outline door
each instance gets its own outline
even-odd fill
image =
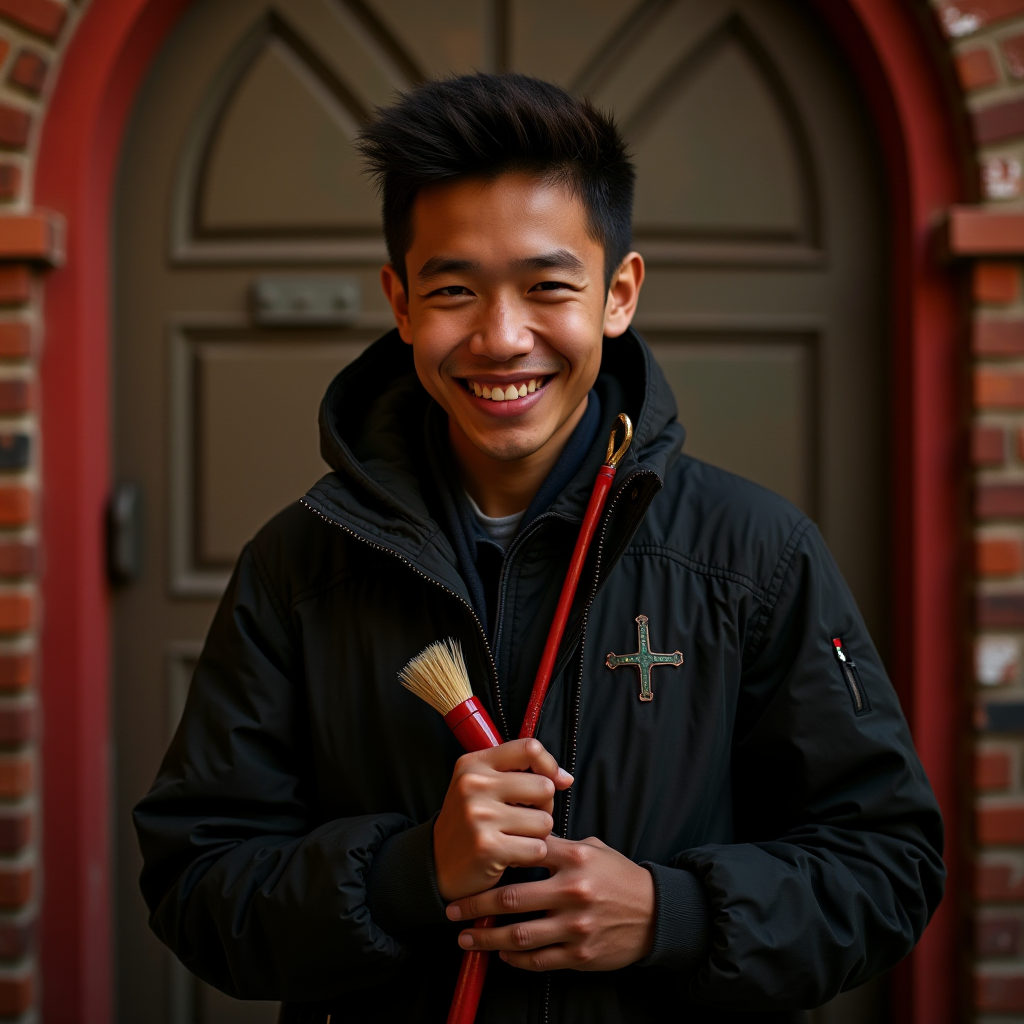
[[[803,6],[791,0],[291,0],[197,0],[162,50],[138,99],[123,151],[116,216],[115,462],[117,477],[142,489],[141,573],[114,592],[119,1016],[127,1024],[252,1024],[276,1019],[273,1005],[231,1001],[191,978],[149,933],[137,883],[140,861],[128,812],[149,786],[179,714],[195,658],[237,553],[257,527],[321,476],[316,423],[318,401],[330,377],[392,323],[376,279],[384,255],[377,204],[351,147],[354,131],[375,106],[426,77],[481,68],[512,68],[553,80],[614,110],[631,143],[638,167],[636,243],[650,267],[637,319],[676,390],[689,451],[779,490],[818,520],[884,652],[886,639],[886,355],[882,199],[869,132],[840,58]],[[881,1021],[884,985],[873,985],[816,1012],[818,1023]]]

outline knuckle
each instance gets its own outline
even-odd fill
[[[513,926],[510,937],[513,944],[519,948],[528,948],[531,943],[531,933],[529,928],[524,923]]]
[[[575,935],[581,938],[586,938],[593,934],[594,930],[594,923],[592,918],[586,915],[581,915],[572,919],[569,923],[569,929]]]
[[[503,910],[514,913],[521,904],[521,894],[517,887],[513,886],[507,886],[499,891],[499,904]]]
[[[583,903],[588,903],[593,899],[594,891],[593,886],[589,879],[583,878],[573,880],[569,887],[568,892],[571,897],[578,902]]]

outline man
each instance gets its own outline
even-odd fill
[[[360,142],[381,187],[389,258],[381,280],[398,325],[332,382],[321,408],[322,455],[334,470],[260,532],[242,555],[207,639],[182,722],[153,788],[134,813],[146,864],[141,881],[156,932],[194,973],[234,996],[285,1000],[284,1021],[443,1021],[463,948],[495,950],[478,1021],[510,1021],[787,1020],[890,967],[911,950],[943,893],[942,823],[892,690],[853,600],[813,524],[779,496],[681,454],[683,436],[667,381],[631,324],[645,273],[629,242],[634,172],[612,121],[551,85],[524,77],[480,75],[427,84],[376,116]],[[463,756],[439,716],[397,684],[398,670],[434,639],[460,640],[476,691],[507,738],[516,737],[577,530],[614,419],[625,411],[636,424],[579,588],[536,739]],[[608,659],[645,649],[674,654],[653,667]],[[477,915],[512,915],[487,932],[470,926]]]

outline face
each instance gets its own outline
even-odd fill
[[[526,458],[567,438],[585,409],[585,401],[600,368],[603,335],[614,337],[624,332],[631,321],[643,276],[643,262],[635,252],[627,257],[606,294],[603,246],[588,235],[585,209],[566,188],[529,175],[508,173],[492,181],[464,180],[423,190],[414,202],[412,243],[406,257],[408,296],[392,266],[384,267],[381,282],[394,311],[402,339],[412,346],[417,374],[426,389],[448,413],[453,442],[466,440],[481,454],[502,462]]]

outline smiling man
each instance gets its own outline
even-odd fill
[[[554,86],[518,75],[479,75],[424,84],[366,126],[360,143],[381,188],[389,260],[380,277],[398,326],[331,382],[320,411],[323,456],[334,470],[260,532],[242,554],[200,658],[181,725],[151,791],[134,812],[146,865],[141,882],[155,931],[196,974],[236,997],[285,1000],[285,1022],[444,1021],[463,948],[496,950],[478,1018],[480,1022],[786,1021],[892,966],[913,947],[943,893],[942,825],[893,691],[849,592],[812,522],[777,495],[686,456],[671,389],[632,323],[644,277],[643,258],[631,249],[632,165],[612,120]],[[463,756],[439,716],[397,684],[398,670],[434,639],[460,640],[477,694],[507,738],[517,735],[562,581],[612,422],[623,411],[636,426],[587,563],[535,739]],[[508,915],[487,931],[470,923],[485,914]]]

